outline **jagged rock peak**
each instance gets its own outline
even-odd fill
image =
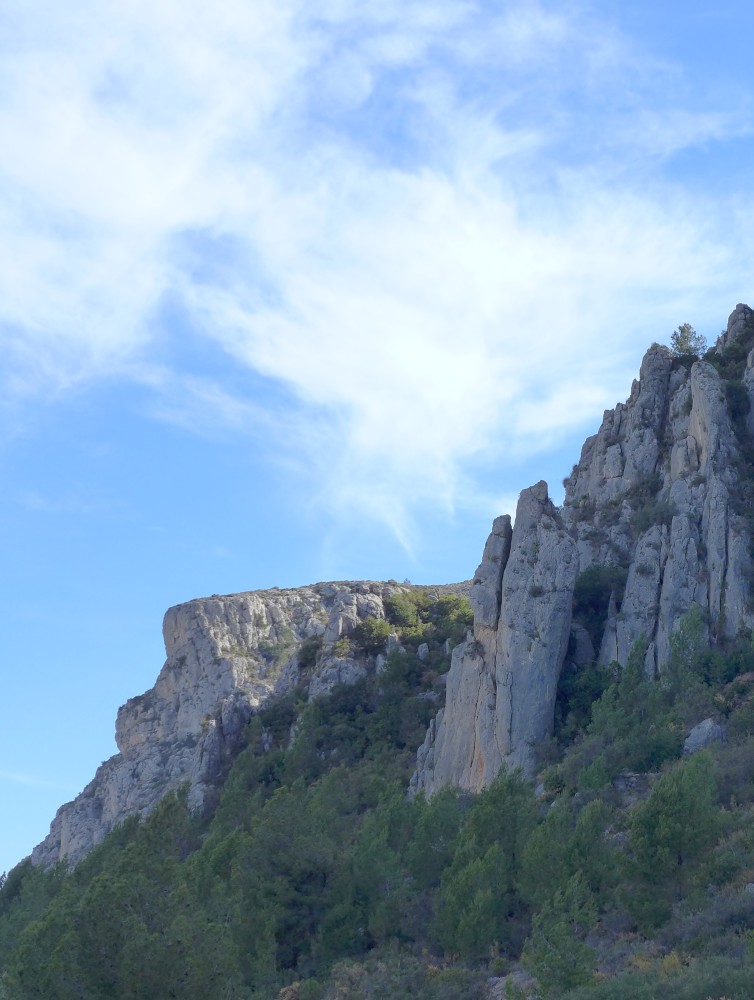
[[[729,348],[735,343],[751,336],[754,331],[754,311],[747,305],[739,303],[730,315],[726,327],[717,340],[714,348],[716,352],[720,353]]]
[[[581,571],[592,565],[614,565],[626,571],[625,592],[616,595],[616,612],[606,630],[599,659],[624,664],[635,641],[643,634],[648,638],[647,669],[652,674],[661,669],[669,655],[669,638],[680,617],[696,602],[707,612],[713,637],[726,638],[753,624],[748,592],[750,525],[743,514],[742,487],[749,476],[745,420],[738,419],[751,405],[751,365],[743,353],[737,370],[730,369],[731,346],[754,341],[751,309],[740,305],[731,316],[727,336],[715,350],[717,365],[701,359],[690,366],[655,344],[647,353],[628,402],[606,412],[599,432],[585,442],[579,462],[567,480],[563,517],[578,545]]]
[[[512,536],[511,519],[508,514],[496,518],[484,549],[482,560],[475,573],[469,597],[476,621],[491,628],[497,627],[500,609],[502,575],[509,556]]]
[[[513,530],[504,518],[496,519],[470,593],[475,614],[473,639],[454,650],[445,707],[430,725],[411,786],[431,794],[448,783],[475,790],[489,783],[502,766],[521,766],[530,773],[537,761],[537,746],[552,733],[554,699],[571,629],[571,670],[584,665],[591,649],[601,663],[624,665],[638,639],[646,643],[645,668],[650,677],[662,672],[670,654],[670,638],[682,617],[696,604],[704,611],[711,643],[723,643],[754,627],[752,540],[754,490],[754,311],[739,303],[712,352],[697,361],[654,343],[646,353],[628,400],[605,412],[598,432],[586,440],[578,462],[564,482],[566,498],[560,512],[551,507],[544,482],[522,492]],[[592,635],[570,618],[578,583],[589,570],[591,586],[604,585],[602,621],[591,621]]]

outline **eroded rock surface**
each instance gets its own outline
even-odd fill
[[[474,612],[473,634],[453,652],[444,708],[435,716],[418,755],[412,790],[431,794],[448,784],[475,791],[488,785],[504,766],[535,772],[540,746],[552,733],[556,689],[562,669],[579,670],[594,660],[623,666],[639,639],[645,644],[646,674],[656,677],[668,661],[672,633],[692,606],[701,608],[710,643],[723,643],[754,627],[752,544],[754,499],[754,311],[739,304],[707,360],[674,357],[668,348],[654,344],[646,354],[628,400],[605,412],[599,431],[587,440],[566,484],[565,504],[556,510],[542,481],[521,493],[514,526],[506,515],[495,520],[469,594]],[[116,722],[119,753],[104,764],[82,794],[59,810],[48,838],[33,851],[34,862],[47,865],[61,858],[79,859],[130,813],[149,811],[165,793],[188,781],[191,803],[199,808],[211,796],[238,747],[251,712],[296,685],[306,685],[312,697],[361,677],[368,666],[339,643],[366,617],[383,617],[385,597],[401,589],[397,584],[347,583],[258,592],[189,602],[167,612],[164,628],[167,660],[153,689],[123,706]],[[590,568],[611,581],[599,627],[572,620],[575,595]],[[383,669],[386,661],[381,655],[369,668]]]
[[[624,592],[618,594],[601,643],[600,661],[624,664],[636,640],[647,637],[646,669],[651,676],[661,671],[669,656],[670,637],[680,618],[696,603],[704,610],[713,641],[732,638],[740,629],[754,626],[750,597],[751,558],[749,552],[750,528],[742,486],[751,475],[745,455],[745,419],[736,420],[736,410],[747,410],[754,399],[754,353],[745,353],[754,336],[754,313],[746,306],[738,305],[715,349],[721,359],[741,348],[741,379],[724,378],[710,361],[699,360],[692,364],[673,357],[668,349],[655,344],[647,353],[628,401],[605,413],[599,432],[585,442],[580,459],[567,482],[562,517],[578,545],[580,570],[596,564],[623,566],[627,575]]]
[[[564,506],[555,511],[542,482],[522,493],[513,530],[507,517],[496,519],[470,594],[475,615],[473,638],[454,651],[444,709],[434,718],[419,754],[411,788],[431,793],[449,784],[476,791],[491,782],[502,766],[519,766],[530,773],[536,765],[538,745],[551,735],[557,682],[566,657],[574,592],[581,574],[590,568],[610,571],[603,578],[616,581],[604,598],[605,613],[599,636],[590,635],[577,623],[573,623],[569,669],[578,669],[595,656],[602,663],[624,665],[638,640],[646,644],[645,668],[649,677],[661,673],[669,658],[671,634],[695,604],[702,609],[710,643],[723,643],[754,627],[751,550],[754,466],[754,311],[739,304],[707,361],[674,356],[668,348],[655,344],[647,351],[628,400],[605,413],[599,432],[585,441],[581,456],[567,480]]]
[[[117,753],[98,769],[94,779],[75,800],[60,807],[47,838],[33,850],[32,861],[46,866],[64,858],[75,863],[104,838],[106,833],[130,814],[148,812],[168,792],[188,782],[190,805],[200,808],[224,776],[229,762],[242,745],[245,726],[253,712],[272,698],[300,684],[307,686],[311,698],[328,692],[335,683],[352,683],[366,672],[366,664],[349,651],[338,654],[337,640],[350,635],[361,618],[384,617],[384,599],[404,588],[394,584],[354,582],[321,584],[289,590],[269,590],[195,600],[167,610],[163,630],[167,659],[152,690],[129,700],[118,712],[116,730]],[[302,643],[311,639],[317,652],[316,659],[302,656]]]
[[[474,637],[455,649],[446,687],[446,705],[431,726],[420,752],[412,788],[430,794],[448,784],[475,791],[489,785],[502,766],[519,767],[530,773],[536,764],[536,747],[551,734],[557,684],[567,648],[570,631],[573,593],[578,567],[576,544],[564,529],[560,516],[548,496],[546,483],[541,482],[521,493],[512,534],[509,521],[496,520],[470,593],[475,614]]]

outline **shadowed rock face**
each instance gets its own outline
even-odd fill
[[[366,672],[365,663],[350,656],[338,657],[333,648],[339,637],[349,635],[360,618],[384,616],[384,599],[404,588],[392,584],[358,583],[322,584],[290,590],[272,590],[196,600],[167,610],[163,627],[167,659],[152,690],[129,700],[118,712],[115,734],[119,752],[103,764],[82,794],[59,809],[47,838],[33,850],[32,861],[46,866],[64,858],[75,863],[104,838],[107,832],[131,814],[149,812],[165,794],[188,782],[190,804],[199,809],[222,780],[229,763],[242,745],[245,726],[252,713],[271,699],[302,683],[307,686],[312,697],[326,693],[336,682],[352,683]],[[317,636],[323,645],[315,669],[305,670],[298,661],[302,641]]]
[[[448,783],[474,791],[490,783],[501,767],[521,767],[529,774],[536,768],[538,745],[552,734],[555,694],[568,643],[574,587],[579,573],[593,566],[614,566],[625,573],[625,591],[612,593],[598,654],[599,662],[624,665],[637,639],[647,639],[646,672],[654,677],[668,661],[671,635],[681,618],[696,603],[705,611],[712,643],[754,626],[751,589],[750,521],[746,515],[747,497],[741,486],[754,477],[745,441],[754,426],[754,381],[754,311],[739,304],[715,347],[725,379],[710,361],[675,358],[667,348],[654,344],[647,353],[627,402],[605,412],[599,432],[587,440],[568,480],[563,508],[554,510],[543,482],[522,492],[512,533],[508,518],[496,519],[470,593],[475,615],[473,638],[454,651],[444,710],[433,720],[419,754],[411,788],[431,794]],[[585,645],[584,630],[574,625],[574,648]]]

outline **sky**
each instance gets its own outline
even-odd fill
[[[58,806],[76,795],[113,752],[116,707],[153,684],[164,658],[160,623],[167,607],[199,596],[335,579],[462,580],[474,574],[493,517],[514,510],[519,491],[544,477],[556,502],[585,437],[598,429],[603,410],[626,398],[646,348],[688,321],[712,344],[737,302],[754,302],[754,80],[749,69],[754,7],[742,2],[519,2],[474,0],[151,0],[5,0],[0,10],[0,502],[2,725],[0,729],[0,872],[13,866],[43,838]]]

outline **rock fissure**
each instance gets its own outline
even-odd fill
[[[546,484],[540,483],[522,492],[498,593],[487,557],[497,543],[495,525],[475,580],[475,638],[480,639],[482,626],[495,631],[482,644],[482,667],[497,679],[492,727],[474,714],[475,748],[488,762],[482,770],[488,783],[503,765],[534,773],[538,746],[551,734],[557,684],[567,651],[576,577],[592,566],[625,571],[626,580],[620,600],[612,582],[602,598],[608,604],[597,661],[624,666],[637,641],[646,641],[645,670],[652,676],[662,672],[670,656],[670,639],[681,618],[696,604],[705,612],[713,642],[729,642],[739,630],[754,629],[749,584],[752,575],[751,526],[733,519],[741,488],[741,417],[735,425],[731,398],[742,413],[754,410],[754,349],[747,352],[743,374],[729,361],[740,338],[754,338],[754,312],[740,304],[729,318],[727,331],[710,356],[696,361],[675,358],[669,349],[656,344],[648,350],[627,401],[606,412],[597,434],[588,438],[565,484],[565,504],[557,511],[548,501]],[[420,762],[412,785],[430,793],[449,783],[474,789],[479,775],[468,773],[454,755],[464,740],[463,690],[474,682],[463,675],[481,666],[463,655],[453,662],[458,682],[448,685],[445,707],[428,737],[434,752]],[[726,372],[739,382],[730,390]],[[565,529],[561,541],[552,527]],[[741,403],[741,384],[749,396]],[[746,432],[754,431],[753,415]]]

